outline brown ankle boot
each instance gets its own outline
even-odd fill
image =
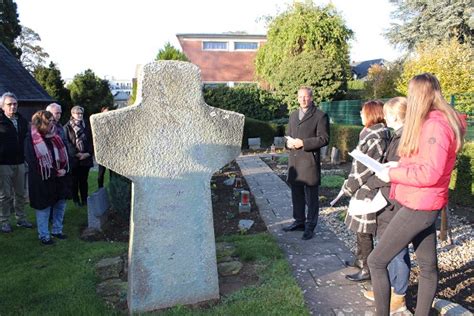
[[[401,312],[406,311],[407,309],[405,301],[405,295],[399,295],[393,292],[392,292],[390,304],[390,315]]]

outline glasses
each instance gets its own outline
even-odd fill
[[[83,112],[73,112],[73,114],[79,115],[83,115]]]

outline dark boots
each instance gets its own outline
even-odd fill
[[[356,259],[352,262],[348,261],[344,261],[345,266],[348,267],[357,268],[362,269],[363,267],[363,260],[359,259]]]
[[[346,279],[351,280],[349,281],[360,282],[370,280],[370,272],[368,267],[366,263],[365,263],[362,269],[361,269],[356,273],[354,274],[346,275]]]

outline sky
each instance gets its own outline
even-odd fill
[[[290,0],[155,0],[16,0],[20,24],[34,30],[41,38],[40,44],[50,56],[50,60],[56,63],[61,72],[63,79],[68,79],[91,68],[98,77],[109,79],[129,80],[134,77],[137,64],[145,64],[154,60],[159,50],[168,42],[177,48],[181,49],[175,34],[184,33],[220,33],[232,31],[244,31],[250,34],[266,34],[266,25],[262,17],[267,16],[274,16],[284,11],[294,1]],[[313,0],[316,5],[324,5],[331,1],[343,17],[348,27],[356,33],[351,43],[351,61],[360,61],[381,58],[392,61],[402,54],[395,50],[382,35],[385,30],[390,27],[390,12],[394,9],[388,0]]]

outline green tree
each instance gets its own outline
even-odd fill
[[[167,42],[164,47],[163,49],[160,49],[155,59],[156,60],[174,60],[189,61],[185,54],[173,46],[168,42]]]
[[[402,70],[402,64],[399,60],[398,62],[390,63],[383,66],[376,64],[371,66],[368,71],[367,79],[365,83],[365,90],[364,97],[368,99],[372,99],[389,98],[394,97],[399,95],[397,89],[397,83],[400,78]]]
[[[22,54],[20,58],[21,63],[26,69],[32,73],[34,72],[35,68],[43,65],[48,57],[49,59],[49,54],[45,52],[43,48],[36,43],[42,40],[39,35],[34,31],[28,27],[22,26],[20,36],[15,39],[15,46],[21,50]]]
[[[62,107],[63,114],[62,119],[64,122],[68,120],[70,110],[72,103],[69,90],[65,88],[65,84],[61,76],[61,72],[53,62],[50,62],[48,67],[43,66],[39,66],[34,70],[33,74],[35,78],[40,84],[48,93],[51,97],[57,101]]]
[[[311,87],[313,91],[313,99],[316,104],[324,100],[330,100],[343,93],[343,89],[345,81],[345,73],[340,64],[336,63],[333,59],[323,57],[318,51],[303,52],[292,58],[286,60],[275,72],[275,86],[276,94],[287,104],[290,111],[298,108],[298,104],[296,96],[299,88],[303,86]]]
[[[300,82],[295,82],[296,76],[290,72],[287,66],[293,58],[303,53],[317,52],[319,58],[333,62],[334,67],[342,71],[342,86],[329,84],[335,88],[334,95],[340,88],[345,91],[347,79],[350,75],[349,58],[349,48],[348,41],[352,36],[352,32],[345,24],[342,18],[332,5],[318,7],[311,2],[301,3],[296,2],[288,10],[277,16],[269,19],[269,25],[266,44],[258,50],[256,58],[256,73],[259,80],[266,82],[272,87],[282,89],[285,85],[286,78],[282,74],[291,74],[291,86],[313,83],[312,87],[317,87],[315,79],[301,78]],[[318,100],[331,94],[331,92],[320,96],[315,96]],[[295,88],[284,88],[285,93]],[[305,57],[310,59],[316,55],[312,54]],[[310,65],[302,65],[302,67],[310,67]],[[282,66],[287,69],[281,70]],[[329,78],[334,74],[330,73]]]
[[[22,52],[19,48],[15,47],[14,41],[21,33],[21,27],[19,22],[16,3],[11,0],[0,0],[0,41],[12,54],[18,58],[20,57]]]
[[[406,0],[402,1],[397,1],[397,9],[392,13],[392,17],[401,22],[399,23],[392,23],[390,28],[385,35],[391,43],[400,47],[413,50],[417,44],[429,40],[438,42],[448,39],[455,39],[460,43],[468,43],[472,45],[473,28],[471,0]]]
[[[113,97],[110,91],[108,81],[97,77],[92,70],[88,69],[84,72],[75,76],[72,82],[68,87],[71,93],[71,98],[74,105],[79,105],[84,107],[88,115],[100,112],[100,109],[104,106],[113,107]]]
[[[397,85],[397,90],[402,94],[406,95],[409,80],[418,74],[426,72],[433,73],[439,80],[445,97],[457,94],[474,93],[474,59],[472,59],[472,50],[469,44],[462,44],[454,40],[420,44],[416,48],[415,53],[404,62],[402,75]],[[459,110],[469,112],[474,112],[474,104],[470,103],[465,105],[465,107]]]

